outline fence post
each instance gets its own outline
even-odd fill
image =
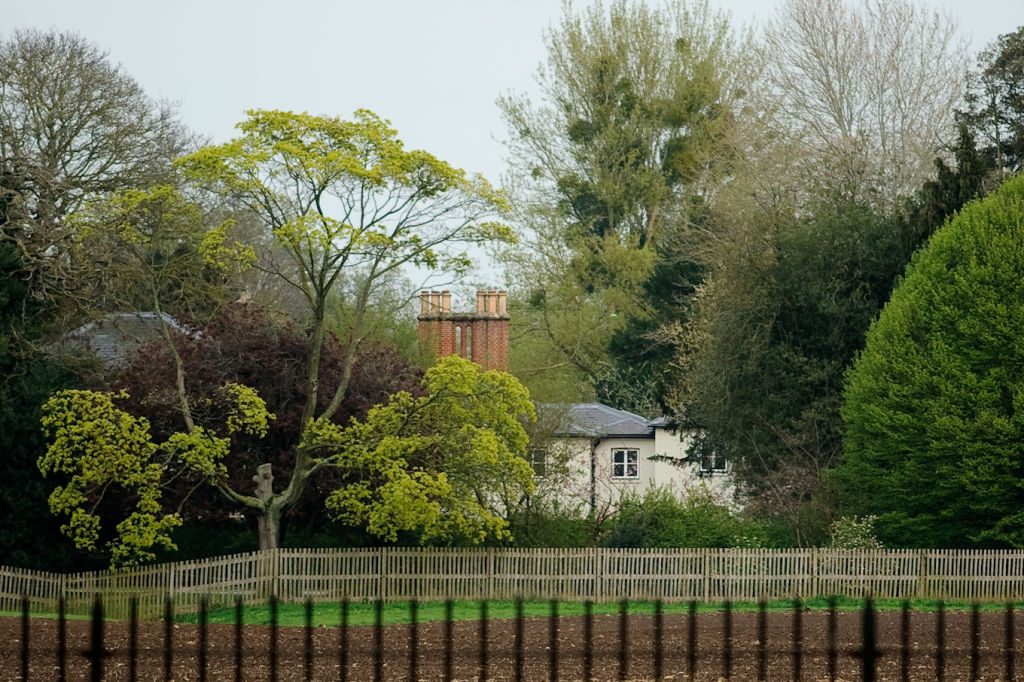
[[[603,578],[603,556],[604,548],[595,547],[593,551],[594,569],[594,585],[593,600],[596,602],[602,600],[603,596],[602,582]]]
[[[927,549],[919,549],[917,552],[918,574],[915,592],[916,598],[921,599],[927,596]]]
[[[272,550],[272,594],[275,598],[279,598],[280,592],[281,558],[281,549],[277,547]]]
[[[378,595],[380,600],[383,601],[387,598],[386,582],[387,578],[386,571],[386,555],[387,547],[381,546],[378,551],[378,566],[379,570],[378,587]]]
[[[172,599],[176,598],[176,586],[175,563],[173,562],[167,564],[167,586],[166,597]]]
[[[711,550],[708,548],[704,548],[702,554],[703,558],[702,565],[703,578],[702,583],[702,599],[705,603],[710,601],[711,573]]]
[[[485,598],[488,600],[494,600],[494,547],[488,547],[486,557],[486,575]]]
[[[817,547],[813,547],[811,550],[811,558],[812,566],[810,595],[807,595],[807,598],[816,598],[820,597],[819,593],[819,551]]]

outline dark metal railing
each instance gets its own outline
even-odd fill
[[[865,681],[878,679],[880,665],[887,665],[887,678],[945,680],[950,662],[958,664],[957,679],[1014,679],[1016,652],[1015,608],[1012,603],[989,617],[989,628],[1000,625],[1003,636],[983,639],[983,616],[978,604],[971,607],[963,639],[967,649],[950,649],[947,639],[948,613],[940,601],[934,614],[934,647],[912,644],[912,610],[904,601],[897,618],[889,618],[891,642],[884,641],[875,605],[868,597],[847,630],[848,640],[841,646],[837,600],[829,599],[824,616],[824,646],[808,646],[804,605],[797,599],[788,614],[770,614],[764,600],[758,603],[754,616],[752,646],[737,642],[737,611],[729,601],[721,605],[721,612],[698,617],[696,603],[691,602],[685,612],[666,616],[662,602],[655,602],[643,647],[633,640],[635,618],[628,601],[620,601],[614,623],[605,620],[605,642],[614,634],[614,652],[605,643],[596,645],[594,603],[585,602],[581,616],[563,616],[556,601],[550,603],[546,624],[525,616],[523,600],[515,601],[510,648],[494,645],[495,624],[486,601],[479,604],[475,661],[467,661],[466,640],[456,640],[453,601],[445,602],[437,640],[424,641],[419,602],[410,602],[403,651],[396,657],[394,630],[403,626],[384,626],[384,602],[374,601],[372,626],[352,627],[348,600],[340,601],[335,654],[318,653],[317,642],[325,639],[314,624],[313,601],[305,600],[301,638],[292,637],[296,628],[281,628],[278,600],[268,601],[269,625],[245,626],[242,600],[235,602],[231,625],[211,626],[207,600],[201,600],[194,624],[177,642],[174,603],[166,600],[162,625],[140,623],[136,602],[132,601],[126,626],[105,620],[102,598],[95,597],[84,650],[69,645],[69,623],[61,600],[53,627],[54,637],[41,648],[33,638],[40,638],[27,597],[22,600],[17,651],[0,649],[2,656],[17,656],[19,679],[106,678],[116,657],[119,679],[151,679],[161,669],[164,680],[179,679],[185,674],[203,681],[210,679],[294,679],[385,680],[456,679],[457,644],[463,666],[476,664],[470,676],[479,679],[664,679],[670,657],[675,679],[685,668],[686,679],[840,679],[840,662],[845,664],[844,680],[852,674]],[[211,652],[211,628],[216,626],[230,645]],[[245,642],[257,632],[266,640],[265,654],[254,652]],[[157,645],[140,646],[140,627],[163,638]],[[670,619],[686,635],[669,638],[665,622]],[[714,625],[717,642],[701,638],[702,626]],[[354,633],[371,642],[369,647],[353,647]],[[288,647],[282,652],[281,631],[289,630]],[[746,669],[737,669],[738,659],[752,664]],[[789,618],[773,631],[768,625]],[[808,672],[808,659],[812,659],[816,671]],[[116,627],[119,633],[115,643],[110,632]],[[301,641],[301,653],[291,645]],[[41,657],[53,655],[43,666]],[[595,666],[600,657],[607,665]]]

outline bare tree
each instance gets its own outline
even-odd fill
[[[765,31],[765,53],[775,109],[784,130],[808,149],[806,174],[834,188],[843,187],[851,197],[884,204],[917,188],[932,171],[934,158],[954,136],[953,114],[961,96],[966,65],[966,41],[959,36],[954,19],[939,11],[929,10],[909,0],[788,0]]]
[[[77,34],[18,30],[0,44],[0,178],[16,179],[15,187],[3,187],[18,209],[0,231],[0,239],[15,242],[32,278],[36,295],[58,284],[67,265],[66,249],[69,236],[64,219],[89,197],[169,179],[172,160],[187,147],[190,138],[171,105],[150,100],[138,83],[112,62],[106,53]]]

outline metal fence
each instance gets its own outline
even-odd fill
[[[698,613],[695,601],[680,613],[666,614],[660,600],[645,617],[634,614],[628,601],[620,602],[617,615],[595,617],[593,602],[585,602],[582,616],[560,617],[558,602],[552,602],[546,618],[525,618],[522,601],[516,601],[512,619],[489,618],[489,602],[479,602],[479,616],[469,628],[453,619],[453,602],[445,602],[442,621],[424,624],[418,617],[420,602],[408,603],[408,624],[384,626],[384,601],[374,601],[374,623],[364,627],[349,626],[349,601],[340,602],[337,628],[314,627],[312,600],[306,600],[302,627],[279,627],[277,599],[269,600],[267,626],[243,625],[243,601],[235,602],[233,624],[210,625],[206,602],[201,600],[192,626],[176,624],[173,601],[167,599],[162,623],[145,623],[138,618],[137,600],[130,599],[127,623],[107,622],[102,598],[94,598],[89,621],[69,621],[61,601],[55,620],[32,618],[27,597],[20,608],[19,633],[0,644],[0,668],[14,679],[139,679],[402,680],[507,679],[522,680],[755,679],[874,680],[1015,679],[1017,647],[1014,605],[984,614],[978,606],[956,616],[964,627],[953,628],[941,603],[927,622],[912,627],[909,602],[900,611],[880,615],[899,617],[895,628],[883,628],[870,597],[858,612],[840,613],[833,599],[825,612],[808,612],[798,600],[789,612],[769,613],[762,601],[755,613],[736,613],[727,601],[718,613]]]
[[[246,604],[264,602],[272,595],[285,602],[357,600],[529,599],[583,601],[649,600],[718,602],[797,597],[808,599],[837,595],[858,597],[870,594],[879,599],[921,599],[990,602],[1024,600],[1024,552],[1013,550],[655,549],[535,549],[379,548],[371,549],[283,549],[148,566],[129,570],[60,574],[0,567],[0,611],[17,611],[22,595],[28,595],[32,611],[54,613],[61,598],[69,614],[88,615],[93,595],[103,594],[107,612],[123,618],[133,597],[143,617],[159,616],[166,596],[172,597],[179,611],[197,610],[201,598],[212,604],[231,604],[239,595]]]

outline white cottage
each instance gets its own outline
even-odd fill
[[[620,497],[628,491],[639,495],[654,487],[669,487],[683,497],[701,487],[723,503],[732,503],[734,495],[729,464],[723,457],[709,456],[694,460],[687,452],[695,432],[675,430],[665,418],[649,420],[635,414],[598,403],[578,403],[569,405],[541,405],[540,412],[554,424],[545,442],[531,449],[531,459],[541,487],[548,481],[559,488],[555,493],[560,500],[587,503],[592,509],[616,507]]]

